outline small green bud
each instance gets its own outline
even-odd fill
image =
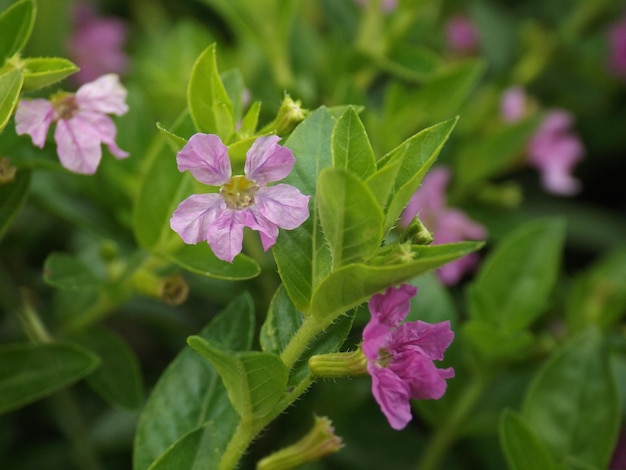
[[[289,470],[300,466],[306,463],[315,462],[328,455],[337,452],[344,446],[341,438],[335,435],[332,423],[327,417],[315,417],[315,422],[313,427],[306,435],[293,445],[282,449],[264,458],[257,463],[257,470]]]
[[[309,358],[308,365],[310,371],[314,376],[322,378],[342,378],[367,374],[367,359],[360,348],[351,352],[343,352],[314,355]]]
[[[285,94],[282,102],[275,119],[261,130],[261,134],[274,132],[281,137],[292,132],[295,127],[301,122],[302,122],[309,113],[309,111],[301,107],[301,100],[294,101],[288,94]]]
[[[400,234],[400,242],[408,242],[415,245],[428,245],[432,243],[434,239],[432,234],[421,221],[417,215],[414,218],[405,230]]]

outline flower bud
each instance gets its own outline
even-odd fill
[[[310,371],[314,376],[324,378],[341,378],[367,374],[367,360],[360,348],[352,352],[343,352],[314,355],[309,358],[308,365]]]
[[[400,237],[401,242],[409,242],[415,245],[428,245],[432,243],[434,239],[432,234],[424,225],[421,221],[418,216],[415,216],[411,222],[402,233]]]
[[[261,134],[268,132],[275,132],[278,136],[283,136],[291,133],[296,126],[305,119],[309,111],[301,107],[301,100],[294,101],[288,94],[285,94],[282,102],[275,119],[261,130]]]
[[[16,168],[11,165],[9,158],[3,157],[0,160],[0,185],[6,184],[11,182],[14,180],[16,172]]]
[[[264,458],[257,463],[257,470],[286,470],[295,468],[307,463],[314,462],[330,454],[338,451],[344,446],[341,438],[335,435],[332,423],[327,417],[315,417],[315,422],[313,427],[306,435],[293,445],[282,449]]]

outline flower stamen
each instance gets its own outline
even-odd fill
[[[76,113],[79,109],[77,102],[76,104],[75,94],[71,93],[63,92],[59,92],[51,97],[51,101],[54,108],[59,119],[69,120],[69,119],[73,118]]]
[[[254,197],[259,188],[259,187],[255,182],[251,181],[242,175],[235,175],[226,183],[221,187],[219,192],[225,201],[228,208],[236,210],[242,210],[255,203]]]

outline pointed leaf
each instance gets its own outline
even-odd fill
[[[26,170],[21,170],[17,172],[13,181],[0,185],[0,240],[18,214],[27,198],[31,179],[31,172]]]
[[[27,58],[23,59],[24,71],[24,82],[23,87],[24,91],[30,91],[45,87],[55,83],[80,70],[75,64],[68,60],[63,58],[49,57],[44,58]]]
[[[233,106],[220,77],[216,61],[216,44],[214,43],[202,52],[193,67],[189,84],[187,96],[189,112],[198,132],[216,134],[225,142],[234,131],[234,115]]]
[[[314,287],[330,272],[331,260],[330,252],[319,224],[316,205],[314,205],[308,220],[297,229],[281,232],[273,251],[281,277],[289,295],[298,309],[305,314],[310,310],[310,300]],[[332,165],[330,139],[334,122],[327,109],[322,107],[314,112],[297,126],[285,144],[293,151],[296,161],[292,172],[284,181],[301,190],[304,194],[315,195],[318,176],[321,170]]]
[[[617,436],[621,416],[619,395],[603,343],[603,338],[597,328],[589,328],[574,337],[562,346],[543,366],[528,390],[523,408],[523,414],[527,423],[547,446],[559,462],[567,458],[572,458],[598,468],[608,468],[609,463]]]
[[[15,69],[1,75],[0,76],[0,132],[2,132],[12,115],[20,94],[24,80],[22,72],[19,70]]]
[[[194,430],[185,435],[163,453],[149,468],[149,470],[169,470],[174,469],[205,470],[219,470],[220,452],[215,444],[219,437],[219,433],[216,431],[217,423],[209,422],[204,426]]]
[[[366,184],[361,181],[358,177],[342,169],[328,168],[319,173],[317,198],[320,220],[324,234],[332,252],[334,269],[349,263],[366,260],[373,256],[379,247],[383,236],[382,227],[384,220],[384,215],[380,207]]]
[[[510,410],[505,410],[502,414],[500,422],[499,433],[500,440],[508,465],[511,470],[556,470],[556,464],[545,445],[540,441],[535,433],[521,415]]]
[[[564,224],[558,220],[541,220],[527,223],[503,239],[484,261],[469,292],[470,313],[474,318],[497,325],[509,331],[520,330],[530,325],[542,312],[557,277],[565,232]]]
[[[22,49],[29,38],[35,21],[36,9],[34,1],[30,0],[22,0],[15,3],[1,13],[0,14],[0,65]]]
[[[254,351],[239,353],[234,353],[220,347],[219,343],[207,340],[197,336],[190,336],[188,340],[188,344],[210,362],[218,371],[228,392],[231,404],[242,420],[259,420],[268,415],[282,396],[288,379],[288,371],[278,356],[274,354]]]
[[[104,399],[113,405],[132,410],[138,409],[143,403],[143,381],[140,371],[138,361],[134,353],[124,341],[112,332],[104,328],[95,328],[75,335],[71,339],[87,349],[96,353],[101,358],[101,364],[99,368],[86,378],[86,382]]]
[[[457,117],[430,127],[421,131],[384,156],[378,163],[378,168],[383,169],[388,164],[397,165],[401,161],[399,168],[395,175],[394,184],[386,198],[386,202],[384,207],[386,215],[384,230],[386,232],[395,224],[402,211],[418,188],[427,171],[434,162],[457,122]],[[384,196],[378,195],[379,200]],[[377,177],[375,173],[371,178]]]
[[[92,372],[99,365],[99,359],[89,351],[76,345],[67,343],[57,343],[53,344],[14,344],[0,346],[0,413],[4,413],[18,408],[47,396],[74,383]]]
[[[163,127],[161,123],[157,121],[156,125],[157,129],[165,136],[170,147],[173,152],[177,152],[181,150],[187,142],[187,139],[179,136]]]
[[[210,446],[222,453],[238,422],[238,418],[229,401],[227,393],[215,369],[194,351],[186,347],[172,362],[160,378],[153,390],[140,417],[135,438],[133,460],[133,470],[145,470],[172,445],[189,433],[204,426],[210,422],[219,423],[219,427],[215,428],[215,439]],[[251,297],[246,294],[233,301],[199,333],[199,337],[218,341],[225,347],[235,350],[246,350],[251,347],[254,325],[253,305]]]
[[[261,102],[257,101],[252,104],[242,120],[241,125],[239,130],[239,134],[243,136],[251,135],[255,134],[258,123],[259,116],[261,108]]]
[[[428,246],[414,245],[407,251],[389,254],[379,259],[375,259],[369,264],[351,264],[334,271],[319,285],[314,294],[312,301],[312,314],[330,324],[336,318],[344,312],[366,301],[373,295],[385,289],[390,286],[409,281],[419,275],[441,266],[448,262],[461,257],[480,248],[483,244],[479,242],[462,242],[453,244]]]
[[[333,165],[334,167],[343,169],[355,175],[359,178],[364,180],[376,171],[376,163],[374,154],[363,124],[353,107],[349,107],[337,121],[333,129],[331,140]]]
[[[73,290],[92,289],[97,287],[101,282],[95,275],[92,270],[76,257],[62,253],[51,253],[45,260],[43,278],[46,283],[60,289]]]

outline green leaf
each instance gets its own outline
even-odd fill
[[[375,172],[376,168],[376,163],[374,154],[363,124],[358,115],[353,107],[349,107],[337,121],[333,129],[331,140],[333,166],[350,172],[359,178],[364,180]]]
[[[386,214],[384,229],[385,233],[395,224],[402,211],[418,188],[427,171],[434,162],[457,122],[457,117],[430,127],[421,131],[381,158],[378,163],[379,171],[385,171],[385,165],[399,165],[398,169],[393,171],[394,178],[393,186],[389,188],[389,194],[385,195],[375,190],[379,201],[385,200],[383,207]],[[368,185],[372,188],[372,180],[376,180],[377,172],[372,175],[368,181]]]
[[[75,64],[68,60],[63,58],[49,57],[44,58],[26,58],[22,60],[24,77],[24,82],[23,87],[24,91],[30,91],[45,87],[55,83],[80,70]]]
[[[0,413],[8,412],[45,397],[76,382],[90,373],[99,365],[99,359],[87,350],[76,345],[63,343],[53,344],[13,344],[0,346]]]
[[[543,366],[528,390],[523,408],[523,414],[528,424],[546,445],[559,462],[571,458],[599,468],[607,468],[614,448],[621,417],[619,395],[603,343],[603,338],[597,328],[590,328],[577,335],[561,346]]]
[[[507,362],[523,358],[533,345],[535,341],[533,335],[527,331],[508,331],[490,323],[472,319],[464,323],[462,332],[464,336],[480,354],[483,359],[492,362]]]
[[[380,207],[366,184],[361,181],[358,177],[342,169],[334,168],[326,168],[319,174],[317,198],[321,225],[332,252],[334,269],[349,263],[362,261],[371,258],[380,246],[383,235],[382,227],[384,220],[384,215]]]
[[[241,120],[245,85],[243,77],[239,69],[231,69],[221,74],[220,77],[225,90],[233,107],[233,116],[235,120]]]
[[[376,258],[369,264],[350,264],[334,271],[319,285],[314,294],[312,301],[312,314],[326,323],[332,322],[337,316],[367,300],[373,295],[385,289],[390,286],[409,281],[419,275],[441,266],[476,250],[482,246],[482,242],[463,242],[454,244],[425,246],[421,245],[405,246],[398,252],[387,253],[384,257]]]
[[[205,470],[219,470],[220,454],[215,444],[219,434],[216,430],[216,423],[210,422],[204,426],[194,430],[185,435],[163,453],[149,468],[149,470],[170,470],[174,469]]]
[[[591,268],[577,277],[569,292],[569,296],[567,304],[567,322],[570,330],[577,331],[589,325],[597,325],[602,328],[609,328],[620,319],[626,308],[626,262],[626,247],[622,246],[605,253]]]
[[[27,198],[31,179],[31,172],[26,170],[21,170],[16,172],[14,180],[10,182],[0,185],[0,241],[6,232],[20,210]]]
[[[306,314],[310,309],[310,301],[314,287],[329,273],[331,265],[331,255],[320,225],[315,203],[309,218],[303,225],[293,230],[282,231],[273,250],[280,274],[288,293],[298,310]],[[332,165],[330,139],[334,122],[327,109],[323,107],[315,111],[299,125],[295,129],[285,144],[293,151],[296,162],[290,175],[284,181],[298,188],[305,194],[315,195],[318,176],[321,170]]]
[[[101,364],[99,368],[86,378],[86,382],[104,399],[111,404],[127,409],[136,410],[143,404],[143,382],[138,361],[135,355],[125,342],[112,332],[104,328],[96,328],[74,335],[71,339],[88,349],[96,353],[101,358]]]
[[[158,251],[163,257],[183,268],[191,272],[218,279],[233,280],[241,280],[253,278],[260,274],[261,271],[259,265],[252,259],[244,255],[239,255],[234,259],[232,263],[226,263],[215,256],[207,244],[203,242],[196,245],[181,245],[176,249],[169,252],[163,251]]]
[[[0,64],[1,64],[18,52],[23,48],[30,36],[35,19],[36,9],[34,1],[30,0],[22,0],[15,3],[0,14]]]
[[[497,325],[508,331],[520,330],[526,328],[542,313],[559,272],[561,254],[565,233],[565,227],[562,221],[547,219],[530,222],[520,227],[501,241],[498,245],[483,262],[474,282],[469,291],[469,299],[470,313],[473,318]]]
[[[252,104],[242,120],[240,129],[239,130],[239,134],[243,136],[247,136],[255,134],[258,123],[259,116],[261,108],[261,102],[257,101]]]
[[[23,83],[24,78],[21,71],[16,69],[0,75],[0,132],[2,132],[12,115],[18,100]]]
[[[275,354],[253,351],[236,353],[223,349],[218,342],[209,341],[198,336],[190,336],[187,343],[205,358],[216,368],[226,387],[232,406],[243,420],[261,420],[272,412],[274,407],[282,397],[288,378],[288,371],[279,357]]]
[[[57,252],[49,254],[44,264],[44,269],[43,278],[46,283],[59,289],[74,290],[90,289],[98,287],[102,282],[95,276],[92,270],[81,261],[73,256]]]
[[[499,175],[502,171],[510,169],[516,158],[520,157],[520,152],[536,128],[539,122],[538,117],[533,117],[500,129],[498,133],[479,139],[473,139],[458,155],[456,163],[458,169],[455,173],[458,177],[460,184],[474,184],[488,178]]]
[[[216,44],[214,43],[202,52],[195,63],[192,71],[187,94],[189,112],[198,132],[216,134],[225,142],[234,131],[234,115],[233,106],[220,77],[216,61]]]
[[[133,470],[145,470],[169,448],[189,433],[203,427],[209,423],[219,423],[211,446],[221,453],[229,440],[239,420],[229,401],[227,393],[215,369],[194,351],[186,347],[172,362],[161,376],[153,390],[140,417],[135,438],[133,460]],[[253,302],[250,296],[246,294],[235,299],[208,325],[199,333],[199,337],[219,342],[225,347],[235,350],[246,350],[251,347],[254,330]]]
[[[173,152],[177,152],[181,150],[187,142],[187,139],[183,138],[168,130],[163,127],[161,123],[157,122],[156,125],[157,129],[165,136],[170,147]]]
[[[547,449],[521,415],[512,411],[507,409],[502,413],[500,421],[499,432],[500,442],[509,466],[510,470],[554,470],[557,468],[554,460]]]

